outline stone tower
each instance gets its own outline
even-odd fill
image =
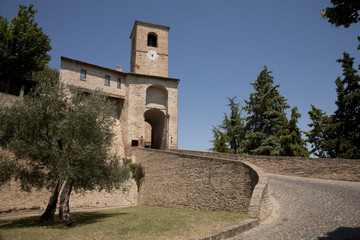
[[[171,27],[138,21],[136,20],[130,36],[131,42],[131,51],[130,72],[134,73],[147,75],[164,77],[168,77],[168,32]]]

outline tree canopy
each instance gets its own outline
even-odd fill
[[[319,109],[312,106],[312,110],[309,112],[312,122],[309,126],[313,128],[306,134],[309,142],[312,144],[313,148],[312,152],[316,155],[320,157],[347,158],[360,159],[360,84],[359,85],[360,77],[353,67],[353,63],[354,58],[351,58],[349,54],[345,52],[342,59],[337,60],[342,64],[344,79],[337,78],[335,82],[336,86],[337,96],[336,104],[337,108],[333,115],[328,116]]]
[[[228,146],[228,136],[216,127],[212,127],[214,128],[212,130],[214,139],[211,142],[213,143],[213,147],[208,150],[221,153],[231,153],[231,149]]]
[[[300,130],[297,126],[297,121],[301,116],[297,111],[296,107],[293,108],[290,120],[287,120],[285,110],[289,108],[284,97],[280,95],[278,89],[279,85],[273,86],[273,78],[265,65],[264,70],[259,75],[256,81],[252,84],[256,92],[251,93],[249,99],[243,109],[247,112],[245,132],[245,136],[240,139],[241,146],[240,153],[255,154],[297,156],[309,157],[309,152],[306,147],[305,141],[302,139]],[[308,126],[312,129],[304,134],[307,136],[306,142],[310,143],[312,148],[310,153],[320,157],[347,158],[353,158],[360,159],[360,86],[359,82],[360,78],[356,69],[353,68],[354,60],[349,54],[345,52],[342,59],[336,60],[342,64],[343,72],[343,80],[340,76],[335,82],[337,94],[337,98],[336,102],[337,108],[333,115],[328,116],[325,112],[311,104],[312,109],[308,112],[312,121]],[[325,18],[332,24],[336,26],[343,26],[347,29],[351,25],[360,21],[360,1],[356,0],[331,0],[332,6],[325,9],[321,14]],[[217,128],[213,127],[214,139],[214,151],[227,150],[224,146],[230,146],[228,132],[222,132]],[[360,44],[357,49],[360,50]],[[227,120],[226,115],[224,121]]]
[[[284,123],[284,127],[281,134],[280,138],[281,148],[280,155],[287,156],[294,156],[307,157],[309,156],[309,152],[307,149],[305,140],[302,139],[301,131],[297,125],[298,120],[301,116],[301,115],[298,111],[297,107],[293,107],[292,109],[291,118],[288,122],[287,119]]]
[[[241,109],[247,112],[246,118],[242,118],[240,104],[235,102],[236,97],[228,98],[229,102],[230,113],[229,117],[225,112],[222,124],[212,129],[214,138],[212,141],[214,147],[209,150],[218,152],[229,153],[238,153],[264,155],[278,155],[308,157],[310,152],[306,149],[306,144],[302,137],[301,132],[297,125],[298,120],[301,116],[297,111],[297,106],[292,109],[291,119],[287,121],[285,110],[290,107],[286,102],[287,100],[279,93],[278,89],[279,85],[274,85],[274,81],[270,72],[265,65],[255,82],[250,84],[254,86],[255,92],[251,93],[248,101],[245,100],[246,105]]]
[[[332,7],[328,7],[322,11],[321,15],[325,18],[327,18],[330,23],[335,25],[336,26],[343,26],[347,29],[351,24],[356,23],[360,21],[360,17],[359,13],[360,9],[360,1],[356,0],[331,0]]]
[[[312,153],[320,157],[353,158],[360,159],[360,127],[359,123],[360,119],[360,90],[359,83],[360,77],[357,72],[353,67],[354,62],[348,53],[344,52],[342,59],[336,61],[342,64],[343,72],[343,81],[340,77],[335,80],[337,94],[337,98],[336,102],[337,108],[333,115],[328,116],[323,112],[312,105],[312,110],[309,111],[310,117],[313,122],[308,125],[313,128],[306,133],[307,137],[313,148]],[[336,26],[343,26],[346,28],[360,20],[360,2],[357,0],[331,0],[332,7],[328,7],[320,14],[325,18],[327,18],[330,23]],[[357,49],[360,50],[360,44]],[[360,42],[360,37],[357,38]]]
[[[311,105],[312,109],[308,112],[310,116],[310,120],[313,122],[307,125],[311,128],[313,128],[308,132],[304,132],[307,137],[306,141],[310,143],[312,149],[310,153],[321,158],[324,158],[329,156],[329,155],[326,150],[325,144],[327,137],[326,135],[328,130],[327,130],[329,126],[329,118],[326,113],[326,112],[321,111],[323,110],[317,108],[313,105]]]
[[[217,127],[213,127],[214,141],[213,139],[214,148],[209,150],[220,152],[225,152],[238,153],[240,149],[242,141],[245,135],[245,129],[244,120],[241,116],[241,111],[238,103],[235,102],[236,97],[231,98],[227,98],[229,101],[230,113],[229,117],[225,112],[224,114],[224,118],[221,125]]]
[[[335,82],[336,85],[337,97],[336,103],[337,109],[331,117],[331,125],[329,135],[329,147],[333,153],[332,156],[342,158],[356,158],[360,159],[360,83],[360,77],[357,72],[353,67],[353,63],[354,58],[351,58],[349,54],[345,52],[342,59],[338,59],[337,61],[342,64],[344,79],[337,78]]]
[[[0,109],[0,145],[14,154],[15,158],[2,159],[2,169],[7,173],[8,179],[2,179],[3,183],[11,178],[19,180],[24,190],[28,190],[32,187],[46,187],[54,189],[53,200],[56,208],[57,198],[62,185],[66,184],[63,191],[65,197],[69,195],[72,189],[86,190],[119,188],[121,184],[129,178],[129,169],[125,166],[121,166],[117,157],[110,154],[110,149],[114,135],[112,129],[114,122],[112,116],[114,108],[99,91],[87,96],[73,88],[70,93],[55,79],[44,78],[33,92],[21,100],[16,101],[12,106]],[[44,220],[51,221],[51,216]],[[67,207],[68,203],[64,202]]]
[[[19,84],[23,84],[25,80],[30,79],[32,72],[41,71],[50,59],[50,55],[47,54],[51,50],[50,39],[38,25],[35,21],[36,11],[31,3],[28,7],[21,5],[19,6],[19,10],[17,15],[10,23],[7,19],[0,15],[0,79],[6,87],[5,91],[8,92],[19,90]]]
[[[244,108],[247,113],[246,124],[246,141],[244,151],[246,153],[260,155],[279,155],[281,150],[280,141],[280,134],[283,127],[283,124],[286,118],[286,114],[284,111],[290,106],[286,103],[286,99],[279,93],[278,89],[279,85],[273,85],[274,81],[270,71],[264,65],[264,69],[260,73],[254,83],[250,83],[253,85],[255,92],[250,94],[249,100],[245,100],[246,104]]]

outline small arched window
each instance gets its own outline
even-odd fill
[[[149,33],[148,35],[147,42],[147,46],[156,47],[157,47],[157,37],[155,33]]]

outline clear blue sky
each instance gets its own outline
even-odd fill
[[[16,16],[19,4],[33,3],[38,11],[36,20],[50,38],[52,47],[50,67],[60,69],[60,55],[110,68],[121,65],[124,72],[129,72],[130,58],[130,41],[129,36],[135,20],[170,26],[169,39],[169,77],[180,79],[178,103],[179,116],[178,121],[179,149],[206,150],[211,147],[212,133],[212,126],[220,124],[224,113],[228,111],[226,98],[236,96],[241,103],[254,91],[251,85],[265,65],[271,70],[276,84],[280,84],[279,92],[287,99],[290,106],[297,106],[302,116],[299,122],[300,130],[308,131],[310,103],[330,114],[335,110],[336,91],[334,82],[337,77],[342,75],[342,67],[337,61],[345,50],[356,58],[355,62],[357,67],[359,56],[357,35],[360,35],[360,22],[347,29],[334,27],[320,17],[320,11],[330,5],[329,0],[258,0],[254,1],[236,0],[215,1],[211,0],[183,0],[179,1],[161,0],[143,1],[95,0],[38,0],[31,1],[9,0],[0,0],[0,14],[9,20]]]

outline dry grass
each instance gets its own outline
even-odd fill
[[[130,239],[134,240],[153,239],[186,239],[206,234],[234,224],[246,219],[246,215],[234,213],[222,212],[215,212],[153,207],[146,207],[141,206],[135,207],[86,212],[78,212],[71,214],[74,221],[73,227],[67,227],[63,222],[56,222],[52,224],[38,225],[39,217],[31,217],[13,220],[0,220],[0,239],[43,239],[65,239],[70,240],[87,239]]]

